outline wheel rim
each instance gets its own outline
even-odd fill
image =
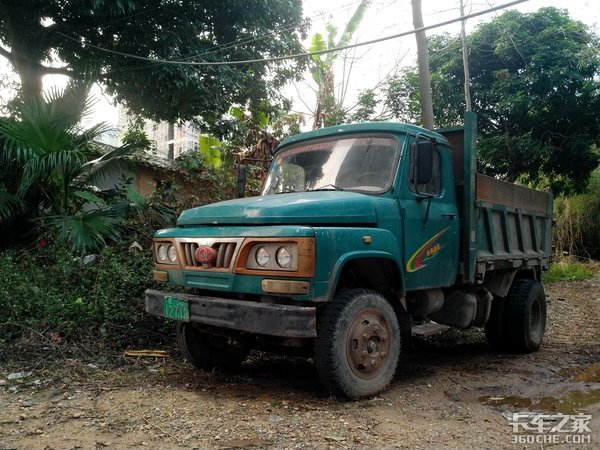
[[[353,373],[359,377],[365,379],[370,379],[376,377],[384,368],[389,356],[390,340],[391,332],[389,324],[381,312],[375,309],[366,309],[359,312],[354,318],[348,330],[346,341],[346,356],[350,367]]]
[[[532,338],[536,341],[540,339],[543,333],[542,316],[542,311],[541,302],[537,296],[533,301],[531,307],[529,319],[529,324]]]

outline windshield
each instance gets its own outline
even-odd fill
[[[359,136],[302,143],[277,153],[269,172],[263,191],[263,195],[293,192],[323,190],[345,190],[367,192],[383,192],[389,189],[392,184],[399,153],[399,144],[397,139],[390,137],[369,137]]]

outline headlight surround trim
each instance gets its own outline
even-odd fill
[[[180,258],[177,245],[174,240],[165,240],[161,239],[159,240],[154,240],[153,243],[154,263],[159,267],[172,268],[179,265]]]
[[[235,263],[233,273],[239,274],[271,276],[281,276],[299,278],[309,278],[314,277],[316,260],[315,249],[315,237],[301,237],[246,237]],[[266,247],[271,255],[271,260],[266,267],[262,267],[257,264],[255,260],[256,252],[261,247]],[[286,247],[292,253],[292,261],[288,267],[281,267],[277,260],[277,253],[282,247]],[[280,261],[284,266],[287,261],[280,256]]]

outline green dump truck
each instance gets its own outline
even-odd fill
[[[532,352],[540,347],[545,329],[546,303],[540,276],[551,265],[552,195],[505,182],[476,173],[476,115],[467,112],[464,126],[435,132],[407,124],[373,123],[343,125],[308,132],[288,138],[277,149],[261,196],[222,202],[183,211],[175,228],[158,230],[153,241],[154,279],[182,288],[177,293],[146,290],[146,312],[177,321],[177,340],[185,359],[200,369],[238,366],[252,348],[284,349],[312,354],[321,380],[333,394],[355,399],[382,391],[394,377],[401,350],[415,334],[427,334],[446,328],[484,327],[488,341],[497,351]]]

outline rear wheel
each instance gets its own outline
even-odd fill
[[[325,306],[319,317],[317,330],[318,334],[315,345],[315,364],[321,380],[333,394],[355,399],[376,394],[386,388],[393,378],[397,365],[400,352],[400,330],[397,317],[393,308],[383,296],[374,291],[356,289],[345,291],[336,296],[333,302]]]
[[[514,282],[506,298],[494,298],[489,319],[485,326],[485,333],[489,344],[498,351],[507,351],[521,353],[529,353],[538,350],[541,346],[546,324],[546,303],[545,294],[542,286],[538,281],[530,279],[521,279]]]
[[[529,353],[537,350],[540,348],[545,330],[546,320],[546,300],[543,286],[538,281],[529,279],[524,279],[515,281],[512,287],[509,295],[505,313],[506,320],[505,330],[507,342],[511,351]]]
[[[492,348],[498,351],[503,351],[507,349],[507,344],[504,331],[505,321],[505,307],[507,300],[504,298],[498,297],[494,297],[492,304],[489,318],[485,325],[485,334],[488,342]]]
[[[210,370],[216,367],[228,369],[235,369],[245,360],[249,352],[247,348],[234,345],[234,343],[230,338],[209,334],[195,328],[193,324],[185,322],[178,322],[176,326],[176,336],[178,345],[185,359],[197,368],[205,370]]]

